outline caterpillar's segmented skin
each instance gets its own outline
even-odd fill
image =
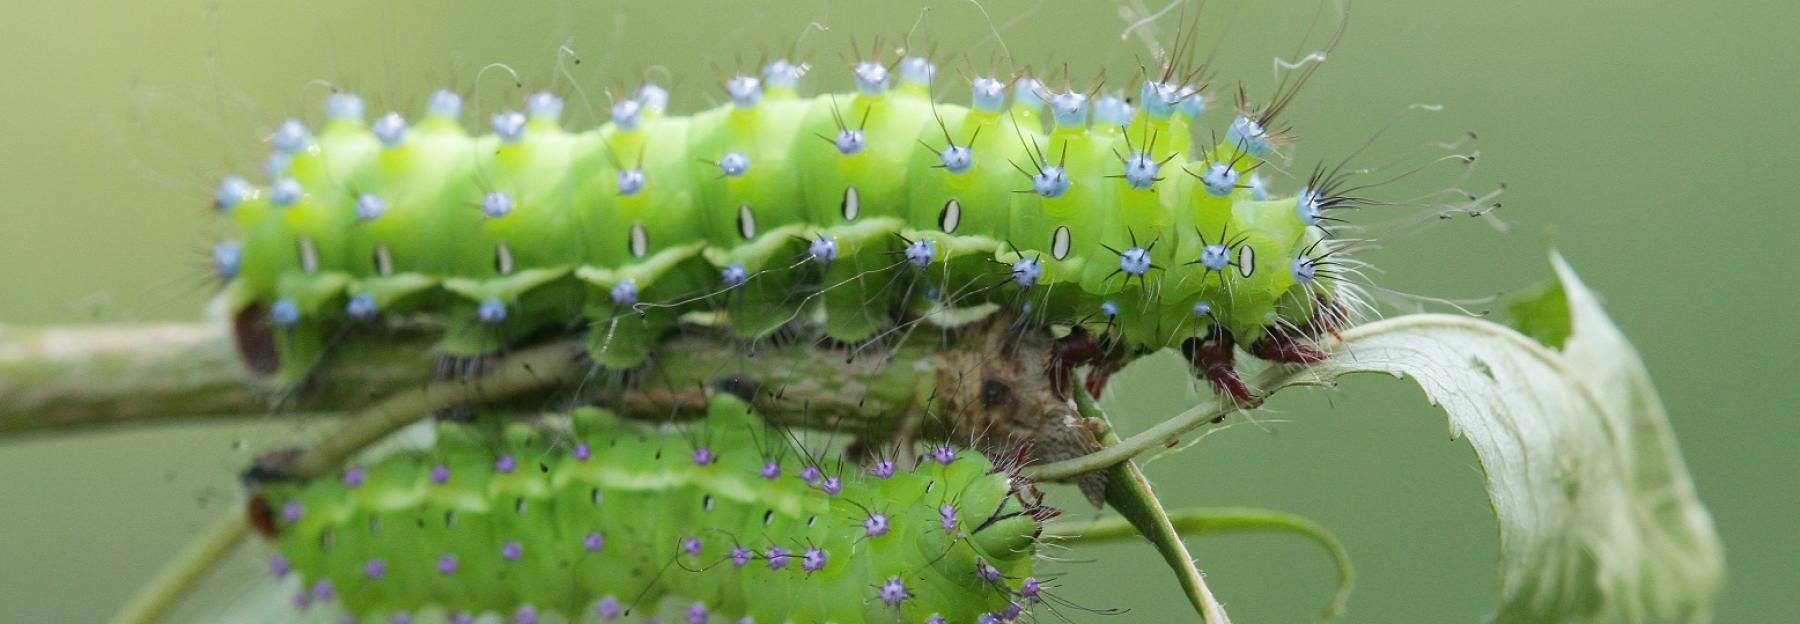
[[[1215,384],[1246,397],[1229,360],[1235,344],[1269,360],[1307,361],[1324,355],[1300,343],[1343,323],[1342,285],[1332,267],[1326,212],[1354,202],[1334,194],[1332,180],[1316,178],[1292,197],[1271,197],[1255,169],[1279,144],[1266,116],[1239,115],[1215,145],[1189,139],[1206,103],[1193,85],[1147,80],[1133,101],[1051,90],[1027,77],[1008,88],[994,78],[973,79],[969,107],[929,99],[930,63],[907,57],[893,79],[881,63],[859,63],[855,93],[799,97],[794,88],[802,70],[784,60],[727,82],[730,103],[686,117],[665,114],[668,93],[651,85],[612,106],[609,124],[575,133],[561,127],[562,101],[549,93],[528,97],[524,111],[493,115],[490,133],[473,137],[461,126],[461,98],[441,91],[417,120],[390,113],[368,122],[355,95],[334,95],[318,133],[295,121],[278,129],[264,187],[233,177],[219,187],[216,205],[239,224],[242,237],[214,253],[236,308],[275,330],[285,372],[298,375],[315,361],[330,330],[420,311],[451,322],[441,350],[454,356],[485,353],[541,330],[590,323],[592,356],[604,367],[632,368],[682,313],[722,308],[742,337],[759,337],[821,308],[827,336],[843,342],[864,341],[901,318],[917,318],[930,310],[997,302],[1047,323],[1080,326],[1097,339],[1090,360],[1111,359],[1180,344]]]
[[[1039,524],[1056,511],[1026,502],[1030,484],[1001,471],[978,453],[939,448],[909,471],[884,460],[857,474],[839,474],[788,455],[785,460],[766,452],[771,433],[739,400],[715,400],[700,441],[586,408],[573,413],[573,433],[553,437],[518,426],[497,445],[462,425],[444,425],[436,448],[395,455],[311,482],[252,479],[252,518],[264,528],[278,553],[270,564],[275,575],[300,578],[298,603],[307,608],[335,608],[364,621],[399,621],[429,609],[457,622],[488,612],[522,624],[550,611],[581,621],[639,618],[673,610],[683,622],[928,622],[1013,621],[1040,599],[1041,584],[1031,576]]]

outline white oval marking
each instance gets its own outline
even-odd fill
[[[305,274],[314,274],[318,272],[320,261],[316,245],[310,237],[302,236],[298,242],[298,250],[301,267]]]
[[[1072,236],[1068,226],[1060,226],[1054,231],[1051,247],[1051,253],[1053,258],[1057,260],[1064,260],[1069,253],[1072,243]]]
[[[649,244],[647,232],[641,222],[634,222],[629,232],[628,241],[628,248],[632,256],[639,258],[644,257],[647,253]]]
[[[746,203],[740,205],[738,211],[737,223],[740,235],[743,239],[748,240],[753,239],[756,235],[757,229],[755,216],[749,205]]]
[[[496,244],[495,255],[495,268],[498,274],[503,276],[507,276],[512,274],[514,270],[514,259],[510,249],[505,242],[500,242]]]
[[[1238,271],[1242,277],[1247,278],[1251,277],[1254,273],[1256,268],[1254,251],[1251,245],[1246,244],[1239,248],[1237,264]]]
[[[374,266],[378,275],[383,276],[388,276],[392,275],[394,270],[392,257],[389,249],[384,243],[376,245],[374,256]]]
[[[940,213],[939,219],[940,229],[946,233],[954,233],[959,226],[962,216],[962,207],[959,200],[953,198],[947,201]]]
[[[856,187],[852,186],[846,187],[841,206],[842,215],[846,221],[853,221],[857,219],[860,214],[860,201],[859,192]]]

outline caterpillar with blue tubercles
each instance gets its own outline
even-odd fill
[[[278,467],[261,466],[245,477],[252,489],[251,518],[273,544],[270,572],[298,587],[295,602],[302,609],[333,609],[363,621],[409,622],[427,611],[459,624],[489,613],[524,624],[553,613],[581,622],[674,612],[682,622],[1015,622],[1047,598],[1045,584],[1032,574],[1041,524],[1057,514],[1016,471],[1017,456],[992,462],[980,454],[936,446],[909,470],[886,458],[853,473],[843,473],[800,453],[781,453],[783,432],[771,429],[734,397],[713,402],[700,437],[622,420],[591,407],[572,412],[569,431],[555,432],[515,422],[498,438],[464,423],[439,423],[439,443],[428,449],[399,453],[310,482],[285,479]]]
[[[331,96],[321,128],[290,120],[273,132],[264,186],[233,176],[219,185],[213,204],[238,225],[239,237],[213,249],[246,354],[257,367],[296,382],[317,364],[336,332],[414,315],[442,320],[446,328],[437,351],[451,357],[476,357],[541,335],[585,327],[591,359],[608,370],[642,366],[655,343],[687,315],[716,311],[741,338],[766,338],[792,323],[813,321],[831,340],[854,345],[957,310],[1006,307],[1037,324],[1072,328],[1046,366],[1065,395],[1077,366],[1092,366],[1091,388],[1136,355],[1178,345],[1204,379],[1236,400],[1255,397],[1233,364],[1239,346],[1261,359],[1305,364],[1325,357],[1311,342],[1347,323],[1361,301],[1342,264],[1343,246],[1330,235],[1335,211],[1363,205],[1334,170],[1316,174],[1291,196],[1272,195],[1258,170],[1287,139],[1274,124],[1312,68],[1280,86],[1271,103],[1257,110],[1244,101],[1220,139],[1199,140],[1196,128],[1207,107],[1201,69],[1181,70],[1177,54],[1128,98],[1050,87],[1032,77],[973,77],[968,106],[932,100],[936,66],[920,56],[852,64],[855,92],[803,97],[797,85],[810,68],[781,59],[726,80],[728,103],[687,117],[669,113],[667,91],[648,83],[612,105],[608,124],[576,133],[562,127],[563,99],[543,92],[487,120],[491,132],[473,137],[463,126],[462,98],[448,90],[436,93],[415,120],[390,111],[369,122],[364,101],[346,92]]]

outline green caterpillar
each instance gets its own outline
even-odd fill
[[[782,60],[726,82],[730,103],[687,117],[666,115],[667,92],[650,84],[612,106],[610,123],[582,133],[561,128],[562,100],[546,92],[528,97],[524,111],[495,114],[490,135],[471,136],[462,128],[460,97],[440,91],[415,123],[390,112],[368,124],[360,98],[335,94],[319,133],[291,120],[275,131],[266,187],[232,177],[218,188],[215,205],[239,224],[242,238],[214,252],[247,343],[272,329],[284,378],[297,379],[318,360],[330,335],[348,325],[419,312],[449,321],[440,351],[453,357],[487,353],[530,336],[586,323],[592,359],[606,368],[634,368],[684,313],[723,310],[738,335],[759,339],[792,320],[822,315],[825,335],[850,344],[872,338],[901,319],[930,318],[937,311],[992,303],[1022,311],[1037,321],[1077,328],[1053,369],[1089,364],[1110,371],[1139,353],[1180,344],[1206,379],[1240,399],[1252,396],[1233,368],[1235,344],[1271,361],[1308,362],[1324,357],[1309,340],[1342,324],[1355,294],[1336,269],[1327,213],[1359,201],[1340,194],[1341,176],[1317,175],[1293,197],[1271,197],[1255,170],[1283,140],[1269,125],[1294,92],[1284,90],[1262,113],[1241,113],[1217,143],[1190,140],[1206,100],[1172,68],[1144,83],[1135,101],[1050,90],[1030,77],[1007,86],[993,77],[972,80],[970,106],[933,102],[928,89],[935,68],[922,57],[899,60],[897,80],[877,61],[854,65],[855,93],[800,97],[794,88],[805,69]]]
[[[443,424],[436,448],[396,455],[313,482],[282,481],[266,469],[252,473],[251,517],[278,551],[270,566],[276,575],[301,577],[298,605],[332,602],[352,617],[402,621],[430,608],[457,623],[491,612],[528,624],[542,613],[601,620],[673,609],[687,622],[1010,622],[1042,598],[1043,585],[1030,575],[1040,524],[1057,512],[1027,501],[1031,486],[974,453],[937,448],[912,471],[900,471],[891,460],[877,461],[861,476],[832,474],[811,463],[769,452],[773,433],[736,398],[719,398],[703,423],[703,441],[625,421],[594,408],[574,411],[572,433],[554,437],[519,425],[498,438],[478,435],[470,425]]]

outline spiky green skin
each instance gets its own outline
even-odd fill
[[[431,449],[392,456],[365,467],[366,480],[352,488],[339,479],[264,485],[256,494],[276,511],[297,500],[304,510],[296,523],[279,520],[273,545],[307,587],[329,579],[345,612],[364,618],[432,608],[453,613],[512,612],[526,604],[580,618],[608,595],[648,616],[665,597],[681,605],[704,603],[718,622],[750,616],[759,622],[921,622],[936,613],[960,623],[1026,600],[1014,594],[1031,572],[1037,525],[1028,515],[988,521],[1019,510],[1009,499],[1011,483],[976,452],[963,452],[948,466],[931,462],[885,479],[845,473],[843,493],[833,497],[799,479],[802,462],[788,451],[778,479],[762,478],[763,449],[783,439],[756,419],[743,403],[728,398],[716,401],[707,420],[693,429],[716,455],[716,462],[701,466],[692,461],[693,437],[625,422],[597,409],[577,410],[569,437],[549,436],[523,428],[510,429],[498,449],[464,426],[442,425],[439,444]],[[878,598],[877,587],[891,577],[901,579],[910,595],[893,607]],[[829,553],[823,569],[803,570],[801,553],[815,545]],[[887,514],[887,533],[870,538],[862,524],[872,511]],[[774,545],[793,553],[784,569],[772,569],[764,555]],[[938,509],[948,503],[958,510],[956,531],[943,531]],[[741,568],[729,560],[734,544],[750,548],[758,556]],[[975,574],[978,560],[999,570],[1006,578],[988,583]],[[515,471],[497,474],[496,459],[504,453],[518,459]],[[454,574],[439,572],[438,559],[447,553],[458,558]],[[371,579],[364,568],[372,558],[386,562],[383,575]],[[588,443],[593,455],[583,462],[569,453],[576,443]],[[698,556],[679,550],[687,537],[702,538]],[[517,562],[505,559],[502,548],[514,540],[522,546]],[[429,479],[431,469],[446,466],[450,476],[442,485]],[[598,553],[583,545],[593,532],[605,539]]]
[[[300,304],[302,322],[282,332],[285,375],[298,376],[317,358],[321,336],[345,323],[342,302],[354,293],[372,294],[384,314],[422,310],[452,323],[441,351],[454,355],[485,353],[544,328],[591,324],[590,352],[604,367],[635,367],[682,313],[723,309],[740,335],[754,339],[822,308],[827,335],[846,343],[867,339],[893,323],[895,313],[992,303],[1029,310],[1032,317],[1052,324],[1086,324],[1137,352],[1175,345],[1218,324],[1247,345],[1280,321],[1304,327],[1318,296],[1331,294],[1336,284],[1327,276],[1301,284],[1289,266],[1300,254],[1325,255],[1322,230],[1303,223],[1291,197],[1258,202],[1246,188],[1221,198],[1207,193],[1193,174],[1220,160],[1247,174],[1258,162],[1227,144],[1213,146],[1206,158],[1189,157],[1189,118],[1139,115],[1126,127],[1061,127],[1042,133],[1037,110],[1019,104],[998,113],[933,102],[919,85],[902,85],[882,95],[842,94],[803,98],[776,88],[753,107],[726,105],[685,118],[647,110],[641,127],[567,133],[553,119],[533,118],[517,144],[502,145],[490,135],[472,139],[453,118],[423,117],[400,147],[383,148],[359,120],[334,120],[295,159],[292,174],[308,191],[300,205],[275,209],[261,188],[232,212],[242,228],[246,261],[230,292],[239,308],[287,298]],[[1236,266],[1214,274],[1191,262],[1222,233],[1250,248],[1258,262],[1249,276]],[[1037,150],[1064,166],[1074,183],[1062,197],[1040,197],[1014,165],[1028,169]],[[1157,139],[1146,156],[1168,162],[1154,187],[1140,191],[1121,179],[1121,156],[1144,150],[1149,136]],[[934,166],[944,131],[961,146],[973,138],[974,168],[960,174]],[[867,146],[855,155],[842,155],[828,140],[838,132],[837,117],[866,130]],[[1157,268],[1139,278],[1120,273],[1119,255],[1134,243],[1149,248]],[[389,197],[389,213],[370,223],[355,223],[352,191]],[[908,266],[898,254],[908,240],[933,240],[938,252],[927,269]],[[486,191],[510,192],[516,208],[503,218],[485,218],[477,206]],[[640,160],[648,185],[633,197],[617,193],[615,176]],[[1043,277],[1027,289],[1012,281],[1009,264],[1023,257],[1042,262]],[[828,266],[806,261],[807,242],[823,237],[836,241],[840,256]],[[308,275],[294,261],[299,238],[309,236],[320,250],[320,268]],[[475,321],[478,301],[502,300],[511,314],[494,328]],[[724,176],[714,163],[730,151],[745,154],[752,165],[742,177]],[[627,278],[638,288],[639,306],[615,305],[608,293]],[[746,284],[726,290],[719,271],[736,264],[755,276]],[[377,245],[385,245],[396,271],[376,276],[369,265]],[[503,243],[515,259],[512,274],[497,271],[496,248]],[[962,219],[945,232],[945,206],[955,199]],[[634,254],[631,232],[641,227],[648,245]],[[844,201],[855,188],[860,210],[846,216]],[[1054,240],[1065,227],[1071,244],[1060,256]],[[1121,310],[1116,319],[1098,313],[1106,301]],[[1210,317],[1193,313],[1200,301],[1212,307]]]

